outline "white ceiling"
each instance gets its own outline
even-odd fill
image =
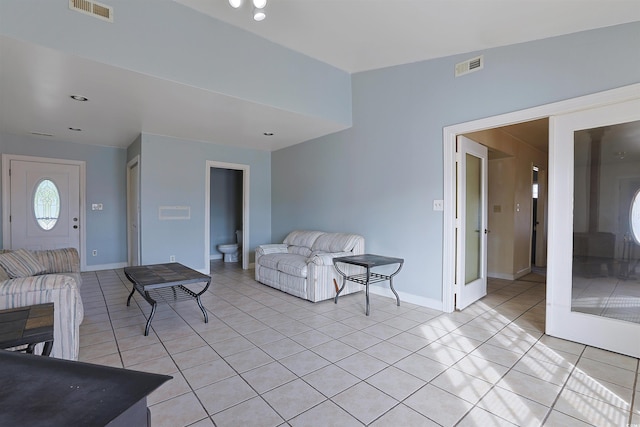
[[[0,36],[0,131],[19,135],[50,134],[49,139],[100,145],[126,147],[142,132],[272,151],[341,130],[342,126],[320,119],[301,115],[220,95],[212,92],[95,62],[29,43]],[[178,2],[349,72],[355,72],[450,55],[633,21],[640,21],[639,0],[356,0],[269,0],[266,20],[259,23],[252,21],[248,5],[237,11],[229,7],[226,0],[177,0]],[[72,94],[81,94],[90,98],[90,102],[80,103],[68,98]],[[265,137],[263,132],[274,131],[275,136]],[[68,127],[81,128],[82,132],[70,131]]]
[[[534,40],[640,20],[640,4],[638,0],[269,0],[266,7],[267,19],[256,23],[252,18],[250,0],[243,0],[244,4],[238,11],[230,7],[227,0],[173,0],[179,3],[256,34],[262,37],[352,73]]]

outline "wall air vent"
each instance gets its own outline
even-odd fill
[[[113,7],[102,4],[97,2],[86,0],[69,0],[69,8],[78,12],[95,17],[108,22],[113,22]]]
[[[472,58],[468,60],[462,62],[455,65],[455,77],[457,77],[477,71],[481,70],[484,66],[484,62],[483,55]]]

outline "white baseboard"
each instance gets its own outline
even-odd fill
[[[531,267],[528,267],[524,269],[517,272],[516,272],[515,276],[516,280],[532,272]]]
[[[212,260],[224,259],[223,258],[223,254],[211,254],[209,259]]]
[[[123,268],[128,266],[128,263],[124,262],[120,262],[122,263],[103,264],[97,265],[87,265],[83,271],[94,271],[103,270],[118,269]]]
[[[526,268],[514,274],[494,273],[491,272],[487,273],[487,277],[513,281],[518,279],[530,273],[531,271],[531,267]]]
[[[398,292],[401,303],[405,302],[429,308],[442,311],[443,307],[443,302],[441,301],[423,297],[399,291]],[[392,292],[388,286],[386,288],[379,286],[372,285],[370,288],[370,293],[395,299],[395,296]]]
[[[487,277],[492,278],[507,280],[513,281],[514,279],[515,281],[515,277],[513,274],[495,273],[489,272],[488,274],[487,272]]]

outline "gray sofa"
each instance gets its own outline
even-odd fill
[[[327,233],[319,231],[306,231],[298,230],[290,232],[281,244],[271,244],[258,246],[255,253],[255,279],[259,282],[298,297],[314,302],[333,298],[336,293],[333,278],[341,287],[343,278],[336,271],[333,265],[333,258],[337,257],[364,254],[365,240],[361,235],[346,233]],[[357,292],[363,289],[361,285],[352,282],[348,282],[341,295]]]

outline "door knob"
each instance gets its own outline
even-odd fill
[[[79,221],[78,220],[78,218],[74,217],[73,220],[75,222]]]
[[[73,227],[74,229],[78,229],[78,225],[74,225]]]

